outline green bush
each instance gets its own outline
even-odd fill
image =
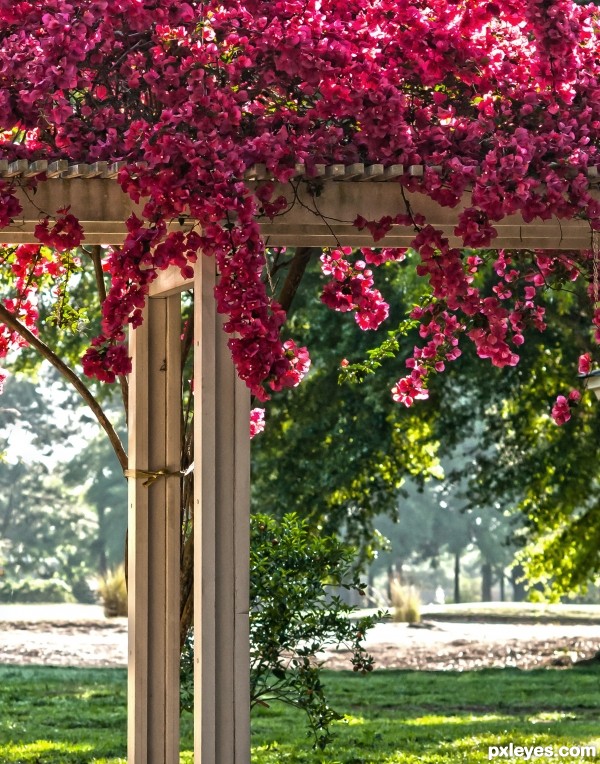
[[[355,671],[365,673],[373,669],[373,661],[361,644],[367,629],[376,622],[377,617],[367,617],[353,622],[348,616],[354,610],[330,590],[335,587],[362,592],[362,586],[353,570],[356,550],[334,537],[322,537],[310,531],[306,523],[293,514],[288,514],[280,522],[266,515],[255,515],[251,522],[250,644],[251,656],[251,705],[269,706],[275,700],[305,710],[310,735],[317,747],[324,748],[331,739],[330,723],[342,717],[328,705],[321,679],[321,667],[316,656],[326,648],[342,646],[350,650],[350,661]],[[191,711],[193,707],[193,634],[189,634],[182,656],[181,693],[182,707]]]
[[[75,601],[70,585],[60,578],[41,579],[37,578],[27,578],[20,580],[0,580],[0,602],[9,603],[71,603]]]

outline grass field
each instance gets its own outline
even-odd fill
[[[475,602],[459,604],[431,605],[424,606],[421,611],[422,618],[440,621],[447,621],[451,620],[465,622],[473,621],[518,623],[522,622],[527,623],[600,624],[600,605],[591,605],[567,603],[556,604],[521,602]]]
[[[597,745],[597,756],[560,758],[561,761],[600,761],[600,669],[594,666],[562,670],[538,670],[528,672],[508,669],[458,673],[380,671],[364,677],[348,673],[327,673],[327,682],[333,706],[347,715],[345,721],[336,724],[336,742],[322,754],[312,750],[299,712],[283,707],[264,708],[253,716],[253,764],[417,764],[447,764],[489,761],[488,746],[553,746],[556,754],[560,746]],[[9,764],[125,764],[125,671],[110,669],[94,670],[0,666],[0,763]],[[182,762],[191,762],[191,719],[183,716]],[[555,763],[559,758],[545,755],[531,760]],[[524,757],[503,757],[497,761],[522,762]]]

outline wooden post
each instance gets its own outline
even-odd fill
[[[195,764],[250,764],[249,672],[249,500],[250,466],[249,420],[250,398],[248,389],[237,377],[216,310],[213,292],[215,281],[214,260],[203,257],[196,267],[195,292],[195,507],[194,523],[195,543]]]
[[[143,325],[131,333],[132,373],[130,377],[129,471],[167,471],[173,475],[159,477],[145,485],[148,478],[141,475],[129,478],[129,538],[128,553],[129,589],[128,764],[179,764],[179,585],[180,507],[180,420],[181,413],[180,350],[181,317],[180,296],[149,299]]]

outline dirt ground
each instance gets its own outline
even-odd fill
[[[466,623],[431,621],[416,628],[394,623],[380,623],[367,636],[366,644],[378,667],[436,670],[464,670],[489,667],[517,667],[523,669],[539,667],[567,667],[578,661],[592,659],[600,649],[600,625],[497,623]],[[13,607],[0,608],[0,664],[76,666],[83,667],[125,667],[127,660],[127,619],[103,619],[101,609],[90,606],[86,609],[22,608]],[[347,651],[326,652],[322,657],[328,667],[336,669],[351,668]]]
[[[600,649],[600,625],[565,625],[551,624],[431,622],[423,623],[417,628],[395,623],[378,624],[367,636],[366,646],[374,657],[377,668],[417,669],[422,670],[465,670],[496,667],[514,667],[525,669],[544,667],[567,667],[579,661],[592,659]],[[325,655],[326,666],[336,669],[348,667],[348,656],[339,651]]]

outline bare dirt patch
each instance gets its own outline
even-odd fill
[[[125,667],[127,662],[127,626],[125,618],[113,621],[81,621],[77,622],[63,621],[0,622],[0,663],[16,665],[44,665],[90,667]]]
[[[368,635],[366,645],[375,658],[377,668],[436,670],[465,670],[495,667],[514,667],[525,669],[544,667],[567,667],[579,661],[593,659],[600,647],[600,625],[497,623],[462,623],[437,621],[429,624],[430,628],[411,628],[405,624],[387,623],[378,624]],[[13,610],[7,615],[0,612],[0,663],[16,665],[46,665],[92,667],[125,667],[127,662],[127,619],[102,619],[97,611],[72,612],[69,618],[59,618],[56,611],[34,611],[39,615]],[[333,669],[351,669],[348,651],[331,651],[322,656],[326,666]]]
[[[367,637],[366,644],[375,659],[377,668],[432,670],[464,670],[512,667],[523,669],[547,667],[567,667],[583,660],[593,660],[600,647],[600,625],[497,623],[485,623],[429,622],[429,628],[411,628],[405,624],[387,623],[377,625]],[[325,654],[325,664],[329,669],[349,668],[349,652],[336,651]]]

